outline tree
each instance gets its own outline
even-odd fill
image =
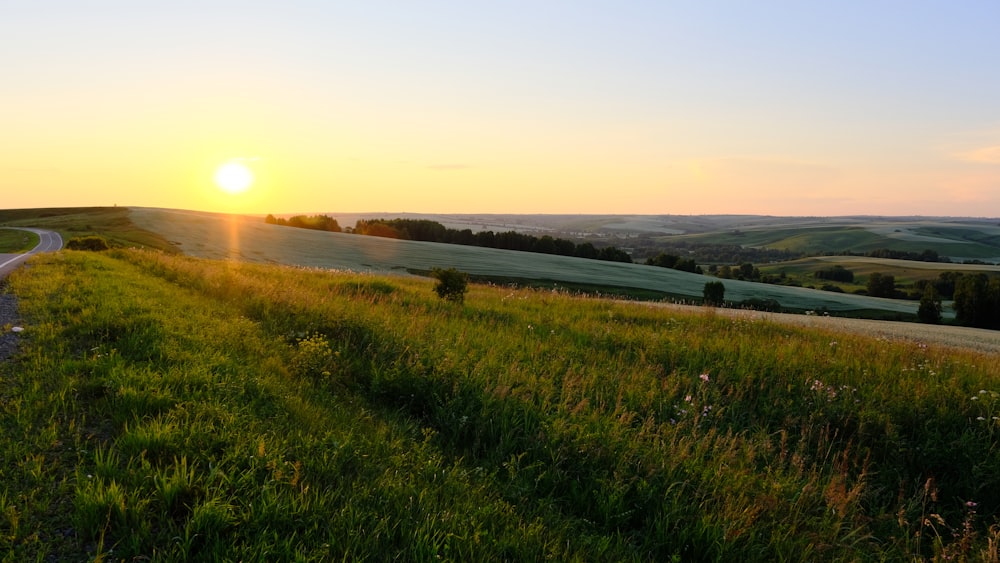
[[[719,281],[711,281],[704,284],[703,295],[704,304],[710,306],[721,306],[724,302],[724,296],[725,288],[723,282]]]
[[[961,325],[985,328],[1000,328],[1000,278],[996,277],[990,278],[984,273],[963,275],[957,279],[953,297],[954,301],[953,306],[956,312],[956,319]]]
[[[956,312],[956,321],[965,326],[983,326],[985,322],[984,314],[988,280],[986,274],[967,274],[956,279],[953,297],[953,306]]]
[[[920,321],[929,324],[940,324],[942,320],[942,312],[941,297],[933,285],[928,284],[925,289],[920,301],[917,315]]]
[[[893,297],[895,290],[895,281],[894,276],[890,275],[873,272],[869,277],[867,284],[867,294],[874,297],[884,297],[889,298]]]
[[[467,290],[468,274],[452,268],[445,270],[438,268],[434,268],[431,273],[431,276],[438,280],[434,289],[438,296],[446,300],[458,303],[463,302],[465,294]]]

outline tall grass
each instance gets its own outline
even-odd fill
[[[12,279],[28,327],[17,363],[0,366],[1,452],[12,462],[1,468],[0,541],[12,561],[39,558],[265,560],[835,560],[994,559],[1000,481],[998,367],[986,356],[814,330],[794,329],[755,319],[689,314],[496,286],[472,286],[463,305],[437,299],[429,281],[198,260],[143,251],[115,251],[108,256],[69,252],[39,258]]]

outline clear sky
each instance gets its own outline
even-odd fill
[[[1000,0],[846,0],[841,2],[712,0],[296,1],[0,1],[0,208],[125,205],[268,213],[315,212],[576,213],[835,215],[848,214],[1000,216]],[[256,177],[250,190],[233,196],[214,187],[213,173],[232,159],[246,164]]]

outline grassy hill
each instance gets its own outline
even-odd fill
[[[847,252],[864,253],[883,248],[905,252],[919,253],[931,249],[958,262],[966,260],[1000,261],[1000,225],[981,221],[951,222],[920,220],[884,222],[877,219],[862,222],[855,220],[838,223],[835,219],[819,220],[820,226],[806,224],[753,226],[742,228],[733,228],[676,237],[683,240],[779,249],[815,254]]]
[[[501,280],[547,282],[608,291],[624,288],[647,290],[663,297],[679,299],[700,299],[706,282],[714,278],[668,269],[559,256],[322,232],[264,224],[262,219],[162,209],[133,209],[130,216],[136,225],[168,240],[184,253],[200,257],[381,273],[401,273],[453,267],[477,276]],[[753,298],[777,300],[784,307],[795,310],[816,310],[824,308],[832,312],[889,316],[915,315],[917,303],[850,295],[841,295],[801,288],[766,285],[726,279],[726,300],[737,301]]]
[[[167,252],[176,252],[175,247],[159,236],[134,224],[131,219],[129,209],[122,207],[87,207],[83,208],[57,208],[0,210],[0,227],[33,227],[58,231],[65,240],[75,237],[98,235],[106,239],[112,246],[153,248]]]
[[[0,553],[9,561],[135,560],[692,561],[995,559],[1000,508],[1000,394],[996,388],[1000,370],[991,356],[814,329],[797,329],[760,320],[571,297],[546,291],[474,285],[463,305],[442,301],[426,278],[368,275],[189,257],[122,248],[101,254],[69,251],[36,257],[9,280],[24,319],[20,354],[0,368]]]

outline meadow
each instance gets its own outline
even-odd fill
[[[884,248],[907,252],[918,253],[930,248],[942,255],[951,257],[957,262],[976,259],[994,262],[1000,259],[1000,226],[983,220],[948,221],[924,219],[881,221],[877,218],[823,218],[814,220],[812,225],[790,218],[792,224],[782,225],[776,218],[773,223],[683,235],[677,238],[685,240],[791,250],[812,254],[851,252],[864,253]],[[673,240],[672,236],[660,238],[665,241]]]
[[[594,293],[617,294],[636,290],[652,294],[654,299],[670,299],[680,301],[701,300],[705,283],[716,278],[669,269],[551,255],[314,231],[266,224],[260,218],[135,207],[128,215],[136,226],[171,242],[176,249],[186,254],[203,258],[348,270],[363,273],[391,273],[428,272],[435,267],[458,269],[480,278],[557,287],[583,287]],[[847,294],[838,294],[797,287],[778,286],[735,280],[725,280],[725,299],[734,303],[751,298],[777,300],[785,309],[797,311],[826,310],[844,315],[901,318],[915,318],[918,303]]]
[[[24,231],[8,229],[0,229],[0,253],[9,253],[13,254],[25,252],[31,249],[38,244],[39,238],[37,234],[28,231]]]
[[[898,288],[910,289],[921,280],[932,282],[938,280],[943,272],[982,273],[993,275],[1000,273],[1000,266],[980,264],[969,264],[938,262],[927,262],[858,256],[817,256],[795,260],[768,264],[759,266],[762,273],[774,275],[784,275],[806,287],[836,286],[847,292],[865,290],[869,275],[876,273],[893,276]],[[836,265],[844,267],[855,275],[854,283],[839,282],[815,278],[815,272],[828,269]]]
[[[4,561],[152,560],[665,561],[841,561],[998,560],[1000,492],[1000,369],[992,356],[909,341],[897,342],[814,328],[794,328],[751,316],[692,312],[577,297],[558,292],[473,284],[462,305],[436,298],[431,280],[186,257],[148,250],[120,249],[102,253],[69,251],[37,256],[8,280],[24,320],[20,354],[0,368],[0,550]]]

